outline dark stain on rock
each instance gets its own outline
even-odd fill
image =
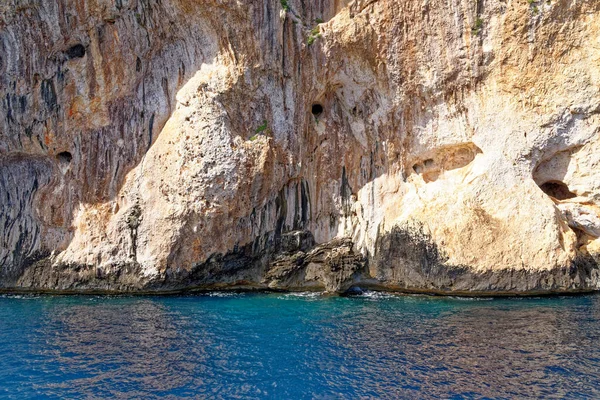
[[[308,183],[302,180],[301,185],[301,218],[303,226],[309,222],[310,216],[310,196],[309,192]]]
[[[20,110],[21,114],[24,114],[27,110],[27,96],[25,95],[19,97]]]
[[[153,132],[155,116],[155,113],[152,113],[149,120],[149,124],[148,133],[149,137],[148,148],[149,149],[152,144],[153,138]]]
[[[6,117],[7,121],[9,124],[13,122],[14,122],[13,116],[12,113],[11,99],[9,94],[6,94],[5,106],[6,112]]]
[[[353,192],[352,188],[349,183],[347,175],[345,166],[343,166],[342,169],[341,185],[340,190],[340,195],[342,199],[342,210],[345,215],[349,215],[351,211],[352,201],[351,197]]]
[[[48,108],[48,109],[52,110],[57,107],[57,97],[55,87],[53,80],[42,80],[40,89],[41,91],[41,96]]]
[[[287,203],[284,188],[279,193],[275,201],[277,221],[276,223],[275,236],[277,238],[281,237],[281,235],[284,231],[284,226],[287,213]]]
[[[126,218],[126,223],[129,229],[130,233],[130,241],[131,245],[130,250],[130,257],[135,261],[137,261],[137,248],[138,228],[141,223],[142,219],[142,211],[140,206],[136,204],[131,209],[129,213]]]

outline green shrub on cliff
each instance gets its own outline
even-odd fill
[[[475,22],[471,29],[473,35],[478,35],[480,32],[483,26],[483,21],[484,20],[478,17]]]
[[[321,37],[320,30],[321,29],[317,26],[310,31],[307,41],[308,46],[312,45],[317,38]]]
[[[268,125],[268,124],[267,120],[264,120],[262,125],[261,125],[256,129],[255,133],[258,134],[263,132],[267,129]]]

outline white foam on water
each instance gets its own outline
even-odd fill
[[[32,294],[2,294],[1,296],[0,294],[0,298],[19,299],[26,299],[24,300],[31,299],[37,299],[41,296],[40,295]]]
[[[322,296],[322,293],[318,292],[292,292],[284,294],[279,298],[286,299],[303,298],[314,299],[318,298]]]
[[[235,297],[240,295],[240,293],[234,292],[223,291],[220,291],[216,292],[210,292],[206,294],[210,297],[217,297],[221,298],[228,297]]]
[[[456,296],[447,296],[446,298],[454,300],[463,301],[492,301],[495,299],[492,297],[474,297]]]

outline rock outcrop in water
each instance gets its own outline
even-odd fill
[[[566,292],[599,289],[600,224],[600,2],[571,0],[426,0],[420,1],[260,0],[244,2],[226,0],[6,0],[0,7],[0,281],[2,288],[139,291],[226,288],[316,289],[341,292],[353,285],[378,289],[480,294]]]

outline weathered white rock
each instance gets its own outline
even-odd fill
[[[600,3],[559,0],[548,2],[428,0],[424,2],[370,1],[289,1],[286,10],[278,0],[258,2],[167,0],[152,5],[136,0],[42,0],[25,7],[8,2],[0,11],[0,158],[0,283],[6,287],[131,290],[232,287],[344,290],[353,284],[384,289],[481,294],[577,291],[598,289],[598,237],[600,233],[600,75]]]

